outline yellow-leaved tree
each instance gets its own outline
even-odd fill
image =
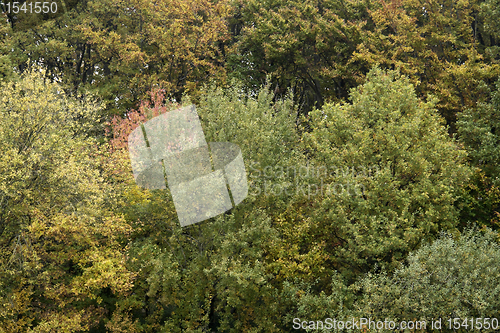
[[[47,82],[45,72],[33,67],[17,80],[6,83],[1,86],[0,109],[0,332],[75,332],[105,325],[103,318],[115,318],[106,325],[127,330],[127,314],[110,314],[114,299],[127,294],[132,287],[134,275],[125,268],[127,238],[130,228],[123,218],[113,213],[112,208],[116,199],[112,186],[105,181],[106,171],[102,163],[102,145],[94,138],[100,122],[97,116],[100,106],[84,96],[78,99],[68,97],[57,83]]]

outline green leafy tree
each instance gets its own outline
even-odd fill
[[[351,59],[368,65],[370,67],[377,64],[389,69],[399,69],[401,73],[407,75],[415,86],[418,96],[426,99],[428,94],[435,95],[438,99],[436,106],[447,121],[451,131],[455,131],[456,114],[466,107],[474,107],[476,103],[484,98],[487,91],[484,85],[491,85],[499,72],[498,59],[491,55],[491,48],[486,51],[483,45],[488,36],[479,33],[487,30],[478,15],[480,1],[446,1],[442,2],[426,1],[389,0],[391,1],[374,1],[369,3],[370,18],[374,26],[368,24],[361,34],[362,41]]]
[[[457,122],[458,132],[458,136],[468,151],[471,164],[476,168],[475,176],[469,186],[469,195],[464,203],[464,219],[475,221],[480,224],[486,224],[492,227],[498,228],[500,221],[500,80],[497,80],[496,90],[492,92],[490,101],[481,103],[474,109],[466,109],[459,117]]]
[[[500,30],[497,23],[497,19],[500,14],[499,10],[500,4],[498,0],[487,0],[480,2],[479,9],[476,13],[476,24],[474,26],[474,30],[477,35],[480,42],[478,46],[481,50],[481,53],[485,55],[485,60],[489,62],[498,64],[500,60]]]
[[[315,170],[322,168],[327,171],[315,176],[314,185],[324,191],[316,191],[312,222],[321,233],[320,240],[327,244],[322,251],[328,254],[330,265],[353,278],[356,274],[371,270],[376,264],[393,268],[424,240],[433,238],[441,230],[457,228],[459,210],[453,204],[463,193],[463,189],[470,175],[470,169],[465,163],[466,153],[448,136],[442,119],[434,108],[434,103],[419,100],[409,79],[401,76],[396,72],[375,68],[367,75],[367,82],[352,91],[350,104],[327,104],[321,109],[311,113],[310,123],[311,131],[304,134],[305,148],[309,150],[310,159],[315,161]]]
[[[306,113],[314,107],[321,107],[325,101],[332,99],[337,100],[347,98],[349,90],[363,79],[363,69],[349,62],[350,57],[359,41],[360,20],[366,13],[363,5],[347,1],[300,1],[290,0],[270,1],[252,0],[254,1],[237,2],[233,21],[231,21],[232,31],[236,41],[233,51],[228,57],[228,65],[233,76],[243,81],[250,90],[257,90],[264,82],[267,75],[271,76],[272,84],[276,89],[277,97],[285,95],[288,89],[293,89],[297,105]]]
[[[169,95],[180,100],[183,93],[188,90],[194,97],[204,81],[212,79],[225,80],[223,45],[228,35],[226,21],[230,7],[227,1],[151,1],[132,0],[122,1],[94,0],[78,2],[61,15],[45,18],[38,15],[22,15],[11,23],[6,36],[11,46],[4,55],[22,72],[26,68],[25,63],[30,59],[49,71],[53,79],[59,80],[69,94],[82,94],[86,91],[92,91],[106,103],[106,114],[111,115],[122,115],[139,101],[147,97],[147,92],[158,86],[166,89]],[[36,18],[41,21],[32,22]],[[36,29],[31,28],[36,23]]]
[[[272,196],[264,194],[263,168],[280,164],[283,168],[301,159],[301,155],[297,150],[298,136],[295,130],[296,111],[291,98],[274,102],[269,87],[263,88],[256,97],[246,97],[240,85],[234,84],[231,89],[207,88],[201,98],[197,110],[202,122],[207,141],[232,142],[240,146],[246,166],[250,189],[248,198],[232,210],[222,215],[185,228],[179,226],[169,190],[140,190],[134,183],[129,167],[122,168],[117,178],[124,188],[120,209],[134,226],[129,268],[138,274],[132,297],[121,300],[118,308],[132,307],[131,313],[138,321],[137,326],[148,332],[169,331],[204,330],[236,332],[247,331],[277,332],[288,326],[280,314],[287,305],[276,300],[281,292],[280,280],[276,280],[276,270],[273,266],[274,257],[281,247],[280,235],[275,220],[286,204],[286,195]],[[114,138],[111,142],[115,150],[112,155],[126,151],[126,139],[132,130],[150,117],[170,110],[179,106],[164,101],[165,95],[158,91],[152,95],[151,102],[128,114],[127,119],[115,118],[110,124]],[[292,276],[294,271],[281,272]],[[270,175],[275,181],[279,175]]]
[[[498,318],[499,312],[500,280],[499,282],[500,251],[498,234],[487,228],[483,230],[467,229],[461,234],[454,236],[448,233],[442,233],[439,239],[431,244],[425,245],[408,256],[407,263],[396,270],[393,275],[388,275],[385,271],[379,274],[368,274],[358,285],[363,291],[363,301],[358,303],[358,312],[364,316],[381,320],[390,319],[396,322],[402,320],[426,320],[428,330],[432,319],[442,318],[442,331],[456,331],[449,328],[448,318]],[[467,321],[468,328],[463,326],[457,331],[464,332],[471,330],[471,322]],[[484,326],[486,332],[496,331],[495,326],[488,328],[485,322]],[[477,320],[474,324],[477,330]],[[464,320],[460,320],[461,326]]]

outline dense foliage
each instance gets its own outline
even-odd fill
[[[360,313],[370,316],[384,319],[389,318],[396,320],[417,318],[429,322],[434,318],[499,318],[500,275],[498,271],[500,266],[500,251],[497,234],[488,229],[481,231],[474,229],[466,229],[463,234],[454,238],[451,234],[443,233],[437,241],[431,244],[423,246],[414,253],[408,256],[408,264],[396,270],[392,276],[388,276],[385,272],[375,276],[370,274],[360,282],[364,293],[364,299],[358,304]],[[491,328],[487,331],[497,331]],[[453,331],[448,328],[444,331]]]
[[[376,263],[382,264],[401,261],[409,250],[416,248],[423,238],[428,239],[442,230],[447,230],[456,227],[458,215],[454,203],[462,193],[461,189],[469,177],[468,167],[464,164],[465,153],[449,138],[432,102],[422,102],[417,98],[413,87],[407,78],[398,78],[395,72],[385,73],[377,68],[369,73],[367,82],[352,91],[350,104],[327,104],[321,109],[310,113],[312,130],[302,135],[311,160],[317,163],[316,169],[332,170],[321,181],[320,186],[334,191],[321,197],[314,212],[315,223],[324,229],[324,242],[337,243],[337,248],[331,252],[330,259],[348,269],[349,273],[368,270]],[[337,189],[344,187],[342,193]]]
[[[0,332],[296,332],[295,321],[306,322],[309,329],[327,318],[348,319],[366,317],[397,320],[467,317],[498,317],[500,194],[500,30],[497,23],[500,6],[499,0],[430,1],[426,0],[306,1],[284,0],[217,1],[69,0],[60,12],[44,14],[8,13],[6,4],[0,5],[0,174]],[[127,136],[148,120],[188,104],[195,104],[207,142],[233,142],[241,148],[249,184],[248,198],[231,210],[202,222],[181,228],[169,189],[149,190],[138,187],[133,178]]]
[[[116,201],[113,188],[104,181],[99,161],[102,149],[94,137],[98,118],[99,106],[87,98],[79,100],[66,97],[59,85],[44,81],[43,72],[32,71],[17,81],[2,85],[3,94],[0,101],[0,153],[2,157],[0,164],[0,207],[1,327],[4,332],[26,332],[31,326],[36,332],[81,331],[94,327],[109,311],[109,299],[130,293],[135,275],[124,266],[126,255],[124,247],[132,230],[128,222],[112,211]]]

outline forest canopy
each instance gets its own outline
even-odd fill
[[[500,196],[500,35],[497,20],[500,8],[499,0],[444,1],[372,0],[295,1],[91,0],[58,2],[58,13],[12,12],[12,0],[0,5],[0,264],[0,332],[295,332],[297,319],[310,329],[325,318],[426,321],[443,317],[443,332],[454,330],[444,324],[448,318],[486,317],[498,319]],[[152,119],[194,104],[207,142],[231,142],[241,148],[248,184],[248,195],[240,204],[220,215],[186,227],[180,225],[171,190],[141,188],[134,179],[128,143],[129,134]],[[460,324],[459,331],[471,329]]]

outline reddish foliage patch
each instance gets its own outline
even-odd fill
[[[128,144],[128,137],[132,131],[146,121],[166,112],[174,109],[180,107],[180,104],[165,100],[165,89],[154,89],[149,92],[151,97],[147,100],[142,100],[138,109],[131,109],[125,116],[125,118],[115,116],[107,123],[106,130],[106,136],[111,137],[110,142],[112,151],[127,148]]]

